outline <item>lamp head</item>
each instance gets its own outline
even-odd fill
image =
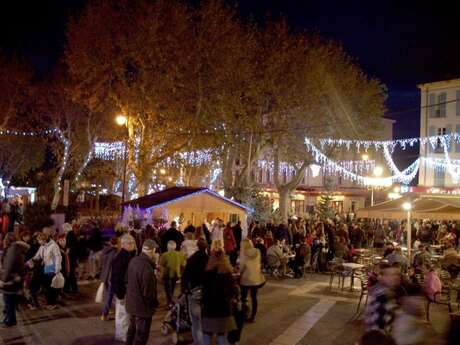
[[[127,124],[127,117],[124,115],[117,115],[115,119],[116,123],[120,126],[123,126]]]
[[[380,166],[376,166],[373,171],[374,176],[379,177],[383,174],[383,168]]]
[[[402,208],[407,211],[410,211],[412,207],[412,204],[409,202],[405,202],[402,204]]]

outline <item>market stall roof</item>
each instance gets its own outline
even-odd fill
[[[380,203],[370,207],[359,209],[357,212],[357,218],[377,218],[400,219],[405,219],[408,213],[403,208],[403,203],[410,202],[412,206],[410,215],[414,218],[445,219],[460,220],[460,195],[444,194],[418,193],[406,193],[401,198]]]
[[[224,207],[237,208],[245,212],[252,212],[252,209],[249,207],[224,197],[217,193],[207,188],[197,187],[173,187],[123,203],[123,206],[139,207],[140,208],[145,209],[180,206],[192,209],[204,209],[211,212],[214,208],[220,208]]]

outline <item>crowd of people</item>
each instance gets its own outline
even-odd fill
[[[196,227],[190,222],[181,226],[173,221],[168,228],[154,224],[141,228],[124,228],[106,240],[97,226],[86,232],[76,225],[65,224],[60,234],[51,228],[32,234],[26,230],[7,232],[3,240],[2,272],[0,284],[5,306],[3,323],[7,328],[16,325],[16,309],[21,300],[32,310],[42,307],[38,297],[40,293],[44,294],[47,309],[55,309],[59,300],[78,292],[77,280],[99,280],[102,293],[101,321],[110,320],[110,311],[115,304],[115,338],[128,344],[147,344],[153,315],[159,306],[172,309],[180,296],[186,296],[194,344],[210,344],[215,336],[217,344],[238,343],[245,322],[255,322],[258,309],[258,292],[265,283],[267,274],[282,279],[303,277],[306,269],[318,272],[325,272],[331,270],[331,263],[356,262],[363,248],[381,256],[380,264],[368,267],[370,297],[365,320],[369,331],[381,331],[396,339],[397,344],[417,344],[415,340],[401,340],[403,335],[418,339],[422,336],[417,327],[420,317],[422,302],[431,288],[434,295],[437,291],[431,246],[444,249],[439,265],[455,277],[460,269],[459,257],[456,250],[458,246],[457,225],[453,222],[415,221],[412,227],[414,255],[410,259],[403,250],[406,240],[403,222],[390,222],[355,220],[347,217],[322,220],[319,216],[306,219],[294,219],[285,224],[251,223],[246,234],[239,222],[235,224],[224,224],[220,218]],[[157,280],[164,292],[164,304],[158,293]],[[180,291],[175,287],[180,281]]]

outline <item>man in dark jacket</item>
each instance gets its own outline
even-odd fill
[[[239,253],[240,248],[240,244],[242,239],[242,232],[241,221],[238,221],[236,225],[233,227],[233,231],[235,239],[237,246],[237,250]]]
[[[162,251],[163,253],[167,251],[167,243],[170,241],[174,241],[176,244],[176,250],[180,250],[182,242],[184,241],[184,237],[182,233],[177,229],[177,224],[174,220],[172,223],[171,221],[171,228],[170,228],[163,234],[162,239]]]
[[[68,251],[69,264],[69,268],[68,277],[65,283],[65,288],[66,292],[71,293],[78,293],[78,288],[76,276],[76,270],[78,266],[78,242],[77,237],[73,230],[72,226],[69,224],[66,228],[67,233],[66,234],[66,244]]]
[[[103,249],[101,257],[101,273],[100,280],[104,285],[105,293],[105,297],[104,306],[101,317],[101,320],[105,321],[108,320],[108,315],[111,307],[114,294],[111,286],[111,282],[112,262],[117,253],[117,244],[118,240],[116,237],[112,237],[110,240],[108,245]]]
[[[146,240],[143,245],[141,254],[130,261],[126,277],[127,281],[126,308],[129,314],[130,320],[127,336],[126,345],[145,345],[148,341],[153,315],[158,304],[154,260],[156,243],[151,240]]]
[[[195,345],[204,345],[204,338],[201,321],[201,289],[204,285],[205,281],[205,271],[209,258],[207,251],[207,241],[201,237],[197,242],[198,250],[188,260],[182,277],[181,286],[183,291],[188,291],[189,295],[188,299],[192,325],[192,334]]]
[[[0,276],[0,290],[3,294],[4,302],[4,309],[5,315],[3,323],[5,327],[11,327],[17,324],[16,317],[16,309],[21,291],[23,279],[25,274],[24,265],[24,259],[25,253],[29,246],[23,242],[17,242],[14,233],[8,233],[4,240],[5,252],[2,261],[3,272]]]
[[[135,239],[130,235],[126,234],[121,237],[121,250],[117,253],[112,262],[111,280],[110,281],[112,290],[116,298],[116,306],[115,339],[121,341],[126,341],[126,334],[129,320],[126,314],[125,303],[126,290],[125,279],[130,261],[135,253],[136,247]]]

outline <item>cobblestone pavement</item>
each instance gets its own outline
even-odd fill
[[[256,322],[252,324],[246,324],[243,330],[241,345],[353,345],[363,332],[361,316],[355,317],[359,291],[351,292],[347,289],[342,292],[334,286],[330,291],[328,287],[328,275],[309,274],[303,279],[274,280],[270,279],[260,292],[259,301],[259,310]],[[18,314],[20,323],[15,328],[0,329],[0,344],[11,345],[101,345],[118,344],[113,340],[114,328],[114,321],[103,321],[99,319],[101,306],[92,302],[97,288],[95,284],[81,286],[82,293],[78,296],[66,299],[57,309],[50,311],[43,309],[32,311],[22,309]],[[434,305],[431,311],[431,324],[426,324],[429,336],[429,344],[442,344],[442,339],[448,327],[448,315],[446,306]],[[149,344],[161,345],[172,344],[171,337],[162,335],[160,331],[160,324],[166,312],[165,308],[160,308],[154,317]],[[184,338],[184,344],[192,344],[191,336],[187,333]],[[160,302],[165,300],[160,296]]]

